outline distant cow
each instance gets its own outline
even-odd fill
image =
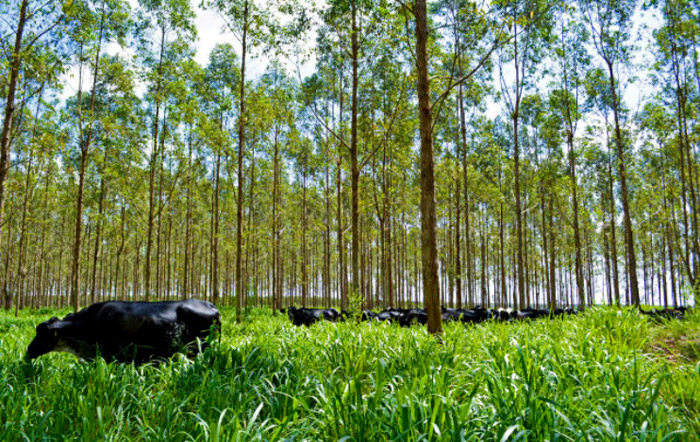
[[[298,308],[292,306],[287,309],[288,316],[294,325],[299,326],[304,325],[309,326],[320,320],[327,320],[333,322],[337,321],[339,319],[340,315],[337,310],[332,308],[326,309],[320,309]]]
[[[651,309],[650,311],[644,311],[640,306],[639,310],[641,314],[648,316],[655,320],[670,319],[684,319],[687,309],[686,307],[666,308]]]
[[[412,308],[414,309],[409,309],[400,317],[398,322],[402,326],[410,326],[414,324],[427,325],[427,313],[425,309]]]
[[[442,309],[442,318],[443,322],[459,321],[465,324],[470,323],[478,323],[483,322],[493,317],[493,313],[487,309],[486,309],[481,306],[477,306],[473,309],[459,309],[447,308],[443,306]]]
[[[212,330],[220,333],[221,321],[219,312],[213,304],[205,301],[191,299],[186,301],[150,302],[133,302],[111,301],[94,304],[74,314],[69,314],[60,321],[56,316],[36,326],[36,335],[27,350],[27,358],[33,359],[52,351],[66,351],[88,361],[100,356],[109,361],[144,363],[156,359],[165,359],[183,350],[194,356],[198,350],[196,343],[197,339],[204,340]]]

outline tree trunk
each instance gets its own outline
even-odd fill
[[[213,222],[211,238],[212,256],[211,273],[212,303],[218,304],[220,294],[219,290],[218,257],[219,229],[219,210],[220,188],[220,172],[221,154],[219,150],[216,155],[216,161],[215,178],[212,214],[213,218]]]
[[[302,299],[301,304],[303,308],[306,307],[308,294],[308,277],[307,268],[308,264],[307,259],[307,250],[306,237],[307,233],[306,204],[306,181],[307,177],[306,162],[306,158],[304,153],[304,163],[302,166],[303,171],[302,182],[302,194],[301,221],[302,225],[301,252],[302,263],[301,261],[302,281]]]
[[[338,261],[339,287],[341,303],[341,310],[347,310],[349,304],[347,290],[347,274],[345,260],[345,248],[343,238],[342,196],[342,144],[338,143],[336,170],[336,185],[337,199],[336,203],[337,217],[337,233]],[[341,70],[339,97],[339,127],[341,127],[343,119],[343,79]]]
[[[550,191],[549,198],[549,224],[551,228],[549,238],[550,243],[549,246],[549,256],[550,260],[549,267],[550,276],[549,274],[550,283],[549,302],[550,308],[556,308],[559,303],[557,298],[556,281],[556,250],[555,246],[556,242],[556,230],[554,226],[553,203],[553,193]]]
[[[243,201],[243,189],[244,183],[243,164],[245,141],[245,122],[246,118],[245,103],[245,72],[247,41],[247,35],[249,20],[249,5],[248,0],[244,1],[243,22],[243,30],[241,42],[242,46],[241,63],[240,94],[240,100],[238,134],[238,164],[237,177],[238,175],[237,204],[236,265],[236,281],[237,285],[236,292],[237,301],[236,320],[239,324],[242,320],[242,312],[245,305],[245,284],[242,271]]]
[[[165,46],[165,27],[161,27],[161,42],[158,69],[158,75],[155,93],[155,113],[153,121],[153,144],[149,168],[149,204],[147,232],[146,255],[144,261],[144,270],[145,300],[149,302],[151,294],[151,260],[153,229],[155,206],[155,179],[158,154],[160,101],[160,97],[162,82],[162,71]]]
[[[76,200],[76,215],[72,270],[72,280],[71,284],[72,304],[73,309],[77,312],[79,305],[80,265],[81,243],[81,236],[83,209],[83,199],[85,175],[87,164],[87,159],[93,134],[93,128],[95,101],[102,41],[104,33],[104,27],[105,13],[103,4],[100,28],[100,32],[96,49],[95,59],[93,69],[93,81],[91,92],[89,115],[89,121],[86,138],[84,143],[81,147],[81,157],[80,162],[78,194]],[[79,120],[82,128],[82,79],[81,82],[81,88],[78,93],[78,106]]]
[[[187,170],[186,207],[185,232],[183,275],[183,282],[182,284],[183,290],[182,294],[183,298],[191,294],[190,269],[192,261],[190,256],[191,244],[191,230],[192,206],[191,202],[192,172],[192,143],[191,136],[192,128],[190,125],[188,136],[188,151]]]
[[[357,7],[356,0],[352,0],[351,49],[352,68],[351,119],[351,140],[350,151],[351,173],[351,211],[352,245],[352,271],[351,296],[360,296],[359,277],[359,255],[360,251],[359,232],[359,178],[357,121],[358,107],[358,102],[357,104],[359,76],[358,70],[359,56],[359,48],[357,18]]]
[[[631,217],[629,205],[625,161],[622,135],[619,120],[619,106],[617,94],[616,85],[612,63],[606,60],[609,74],[610,87],[612,96],[613,111],[615,127],[615,142],[617,150],[619,176],[621,188],[621,196],[623,208],[623,215],[625,230],[625,237],[627,261],[628,265],[627,272],[629,280],[630,295],[632,304],[638,307],[640,303],[636,264],[634,239],[631,222]]]
[[[523,270],[523,244],[522,221],[522,207],[520,191],[520,156],[518,138],[518,132],[519,112],[518,110],[519,104],[516,104],[516,109],[513,114],[514,144],[514,181],[515,203],[516,225],[516,243],[517,261],[516,265],[517,289],[518,296],[513,297],[515,309],[524,308],[525,300],[525,283]]]
[[[585,298],[583,276],[581,250],[581,245],[579,221],[578,198],[576,174],[576,168],[574,146],[574,133],[570,124],[570,128],[567,135],[567,139],[569,150],[569,165],[571,177],[571,183],[573,222],[575,250],[575,267],[577,291],[581,308],[585,308],[586,305]]]
[[[421,142],[421,172],[420,176],[421,190],[420,210],[421,214],[421,240],[423,275],[423,295],[428,317],[428,332],[432,334],[442,334],[442,326],[438,273],[436,234],[436,207],[434,175],[434,158],[432,132],[432,114],[430,100],[430,83],[428,71],[429,67],[427,48],[428,40],[428,22],[426,0],[415,0],[414,11],[416,22],[416,52],[417,74],[418,78],[417,87],[419,111],[419,127]]]
[[[615,219],[616,217],[615,203],[613,189],[612,167],[609,159],[608,161],[608,180],[610,204],[610,219],[609,219],[611,231],[611,241],[610,248],[613,273],[613,283],[616,306],[620,307],[621,301],[621,295],[619,285],[619,276],[617,250],[616,225]]]
[[[275,128],[273,166],[272,226],[272,290],[272,304],[273,314],[277,315],[277,310],[281,308],[281,294],[279,290],[278,280],[281,276],[278,271],[278,266],[277,264],[280,259],[279,240],[278,200],[279,186],[279,129],[276,124]]]
[[[98,217],[97,222],[95,244],[93,254],[93,270],[91,280],[90,298],[92,303],[96,303],[96,281],[97,271],[96,273],[98,259],[100,255],[100,248],[102,225],[102,220],[104,213],[104,203],[106,190],[105,173],[108,161],[108,153],[105,151],[104,161],[101,173],[102,173],[100,184],[100,194],[98,204]]]

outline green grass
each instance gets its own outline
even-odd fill
[[[0,312],[0,440],[109,440],[218,441],[241,440],[296,440],[411,441],[426,440],[553,441],[700,440],[700,365],[697,358],[672,357],[655,343],[695,339],[700,331],[700,318],[694,315],[684,322],[653,324],[633,311],[595,309],[577,317],[518,324],[487,323],[474,326],[447,324],[442,342],[428,336],[423,328],[404,329],[386,324],[323,323],[307,328],[293,328],[284,316],[273,317],[269,311],[254,311],[246,325],[233,324],[234,311],[224,310],[223,341],[192,361],[180,355],[165,364],[140,366],[81,362],[68,354],[49,354],[28,365],[21,359],[38,323],[60,311],[23,312],[19,319]]]

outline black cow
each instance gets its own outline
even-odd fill
[[[183,301],[151,302],[135,302],[111,301],[94,304],[74,314],[69,314],[60,321],[56,316],[36,326],[36,335],[27,350],[27,358],[33,359],[52,351],[66,351],[88,361],[100,356],[110,361],[142,363],[154,360],[166,359],[183,350],[193,356],[198,353],[197,339],[205,340],[212,330],[220,334],[221,320],[219,312],[214,305],[208,302],[194,299]]]
[[[404,327],[413,325],[414,324],[427,325],[427,313],[425,309],[412,308],[407,310],[399,319],[399,324]]]
[[[639,310],[641,314],[646,315],[650,317],[655,320],[670,319],[684,319],[687,308],[683,307],[670,308],[666,309],[664,308],[652,309],[649,311],[644,311],[640,306]]]
[[[340,315],[337,310],[332,308],[326,309],[320,309],[298,308],[292,306],[287,309],[288,317],[296,327],[302,325],[309,326],[320,320],[327,320],[332,322],[336,322],[339,319]]]
[[[493,317],[493,313],[481,306],[477,306],[473,309],[455,309],[442,306],[442,318],[443,322],[449,322],[458,321],[465,324],[472,323],[478,323],[483,322]]]
[[[507,309],[500,308],[493,312],[493,317],[494,317],[496,321],[504,322],[508,322],[512,320],[513,318],[513,313],[511,310]]]
[[[520,311],[516,311],[514,318],[517,320],[525,320],[527,319],[534,320],[542,318],[546,318],[550,316],[550,312],[549,309],[535,309],[529,306],[524,309]]]
[[[377,314],[376,315],[374,319],[381,322],[386,322],[391,323],[395,320],[397,320],[400,315],[401,314],[392,310],[384,310]]]

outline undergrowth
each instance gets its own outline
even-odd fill
[[[657,346],[670,337],[697,336],[700,325],[697,315],[683,322],[655,324],[634,312],[597,308],[576,317],[520,323],[485,323],[477,325],[446,324],[444,338],[440,343],[419,327],[402,328],[388,324],[320,323],[308,328],[294,328],[285,317],[265,310],[254,310],[244,325],[234,324],[234,310],[223,310],[223,339],[194,360],[178,355],[168,362],[142,366],[80,361],[68,354],[49,354],[27,364],[22,357],[38,323],[62,311],[22,312],[19,318],[0,312],[0,440],[214,441],[275,440],[416,441],[421,440],[560,441],[697,441],[700,421],[700,366],[697,357],[671,358]]]

